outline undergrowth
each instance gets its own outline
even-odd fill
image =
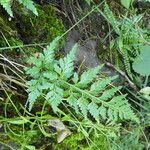
[[[33,53],[28,62],[24,63],[25,67],[17,62],[7,59],[5,55],[0,54],[0,68],[2,73],[0,73],[0,88],[1,92],[0,97],[0,149],[25,150],[47,149],[66,150],[78,150],[76,149],[86,150],[142,150],[150,148],[149,144],[150,138],[149,133],[150,119],[150,97],[149,76],[150,72],[148,66],[150,64],[149,57],[149,43],[150,41],[148,29],[143,25],[143,20],[144,14],[136,14],[133,5],[134,0],[124,1],[120,0],[119,7],[123,7],[125,14],[120,14],[118,17],[110,7],[109,2],[101,1],[97,6],[94,2],[98,1],[86,0],[88,4],[87,9],[92,7],[92,9],[67,31],[63,33],[64,29],[57,20],[49,18],[50,22],[58,24],[57,29],[62,31],[60,37],[55,38],[51,43],[40,51],[36,51],[36,47],[34,47],[35,53]],[[110,38],[107,46],[108,50],[114,59],[114,67],[124,71],[118,73],[118,76],[104,76],[103,71],[104,65],[101,64],[94,68],[88,68],[84,70],[75,64],[76,58],[76,54],[80,46],[80,42],[74,45],[70,51],[66,56],[58,55],[58,50],[60,50],[61,41],[67,33],[92,13],[98,13],[108,22],[109,32],[104,39]],[[8,34],[8,39],[4,36],[0,38],[0,44],[3,39],[13,52],[13,44],[9,46],[9,35],[12,31],[3,22],[6,20],[0,20],[2,26],[1,34],[7,30]],[[31,0],[15,0],[37,15],[37,10]],[[6,10],[12,18],[13,16],[13,1],[3,0],[0,3]],[[45,29],[44,23],[43,28],[38,27],[43,23],[37,20],[38,15],[34,19],[30,19],[32,25],[37,22],[38,29],[42,34]],[[124,75],[126,81],[125,85],[117,85],[115,81],[121,79],[119,73]],[[128,84],[131,80],[137,88],[133,90]],[[50,23],[45,16],[45,12],[40,15],[40,11],[38,16],[42,16],[43,20]],[[48,35],[54,35],[48,32],[57,31],[46,26]],[[29,45],[22,45],[16,48],[24,48]],[[25,68],[25,75],[23,72],[21,68]],[[44,6],[39,6],[41,9],[46,8]],[[42,44],[35,43],[35,45],[41,46]],[[31,31],[37,31],[36,27]],[[50,36],[49,40],[53,39],[53,36]],[[66,15],[62,8],[62,13]],[[2,54],[7,54],[4,52],[5,47]],[[73,14],[73,17],[78,16]],[[104,8],[102,12],[101,7]],[[33,39],[35,42],[37,39]]]

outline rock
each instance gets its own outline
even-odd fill
[[[100,61],[97,55],[96,46],[96,41],[92,40],[86,40],[82,45],[81,43],[81,39],[82,37],[79,31],[77,30],[72,30],[68,35],[66,39],[66,44],[65,42],[64,50],[66,54],[70,52],[70,51],[74,45],[74,44],[79,43],[78,49],[76,55],[75,63],[79,65],[81,63],[88,68],[92,68],[97,66],[100,65],[105,64],[101,61]],[[120,76],[118,72],[117,72],[111,68],[107,66],[104,66],[101,70],[102,74],[106,75],[107,76],[119,76],[113,83],[116,85],[120,85],[124,83],[124,78]]]
[[[95,67],[101,64],[102,64],[99,60],[96,53],[96,41],[92,40],[87,40],[82,44],[80,44],[81,38],[81,36],[79,32],[80,31],[74,30],[72,31],[68,34],[64,49],[65,53],[69,53],[69,52],[72,48],[75,45],[73,44],[79,43],[79,45],[76,55],[76,59],[75,61],[77,64],[82,63],[87,67],[90,68]]]

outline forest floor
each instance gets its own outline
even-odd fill
[[[0,150],[64,150],[142,150],[150,150],[150,81],[149,77],[150,73],[150,3],[149,1],[135,1],[130,5],[126,2],[119,1],[87,0],[43,0],[39,1],[35,0],[34,4],[39,15],[37,16],[27,9],[14,1],[11,8],[15,17],[11,17],[0,5]],[[73,57],[73,50],[78,43],[77,51]],[[55,37],[59,37],[59,43]],[[52,55],[53,48],[55,52]]]

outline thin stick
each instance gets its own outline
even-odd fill
[[[136,85],[133,83],[125,73],[125,72],[122,71],[117,69],[115,66],[108,62],[106,62],[106,66],[107,66],[113,69],[114,70],[116,70],[120,75],[124,77],[129,84],[130,87],[136,91],[137,89]]]

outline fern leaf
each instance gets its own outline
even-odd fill
[[[107,77],[97,81],[98,82],[95,82],[92,84],[90,89],[91,93],[96,92],[96,93],[100,92],[104,87],[105,89],[105,86],[109,84],[110,82],[111,84],[111,80],[112,81],[118,77],[116,76],[112,77]]]
[[[43,51],[44,57],[44,61],[50,63],[54,60],[54,56],[55,50],[57,47],[59,43],[60,37],[59,36],[55,38]]]
[[[40,75],[40,68],[38,67],[33,66],[32,68],[26,68],[25,71],[26,69],[26,74],[28,74],[34,78],[38,78]]]
[[[30,57],[28,61],[30,63],[33,65],[34,65],[40,68],[42,64],[40,63],[43,61],[39,61],[40,56],[39,58],[34,57]]]
[[[109,89],[104,92],[99,99],[100,99],[104,101],[105,101],[109,99],[114,96],[117,91],[121,89],[121,87],[116,87]]]
[[[131,108],[129,103],[125,100],[125,95],[120,95],[122,96],[117,96],[113,98],[109,103],[108,101],[109,106],[110,104],[114,107],[112,107],[113,112],[112,110],[111,114],[108,114],[110,118],[110,120],[117,120],[119,115],[119,118],[123,119],[127,118],[125,119],[130,119],[135,121],[138,122],[139,122],[139,120],[133,112]],[[112,116],[113,114],[113,118]]]
[[[34,7],[33,1],[29,0],[19,0],[17,1],[21,4],[23,4],[23,6],[24,6],[28,9],[32,11],[35,15],[38,15],[38,13],[35,6]],[[11,7],[11,0],[1,0],[0,3],[10,16],[13,17],[13,13]]]
[[[107,111],[107,117],[108,115],[107,119],[108,118],[107,122],[113,121],[117,121],[114,119],[116,118],[113,114],[113,110],[110,106]]]
[[[82,97],[78,99],[78,102],[77,102],[81,110],[81,111],[85,118],[87,118],[88,106],[89,103],[88,100],[83,97]]]
[[[78,111],[78,106],[77,99],[72,95],[71,95],[67,98],[67,102],[68,102],[70,106],[74,108],[77,114],[78,114],[79,110]]]
[[[55,80],[55,82],[58,78],[58,77],[57,73],[48,71],[46,71],[43,73],[43,77],[47,78],[47,80],[48,78],[50,82],[51,81]]]
[[[106,15],[107,19],[107,20],[112,26],[116,33],[119,34],[120,32],[119,26],[120,24],[116,19],[114,15],[110,9],[107,3],[105,3],[104,11]]]
[[[99,112],[98,105],[93,102],[92,102],[88,105],[88,109],[90,113],[93,117],[96,121],[99,117]]]
[[[73,79],[72,79],[74,83],[77,83],[79,81],[79,77],[77,73],[75,72],[73,76]]]
[[[99,109],[99,114],[101,115],[102,119],[106,120],[104,119],[108,118],[106,117],[107,113],[107,109],[103,106],[102,105]]]
[[[22,5],[24,6],[31,11],[36,15],[38,16],[38,13],[36,7],[34,5],[32,0],[18,0],[20,4],[24,4]]]
[[[38,89],[41,91],[46,90],[48,90],[52,85],[53,84],[46,82],[48,81],[43,81],[39,87]]]
[[[88,83],[91,83],[94,78],[96,78],[96,75],[100,72],[100,68],[101,69],[103,65],[97,67],[87,70],[89,71],[86,71],[81,75],[80,82],[78,82],[77,86],[82,87],[87,86]]]
[[[122,55],[124,59],[124,63],[126,71],[128,75],[131,79],[133,79],[131,71],[131,68],[129,59],[129,55],[127,51],[128,50],[124,50],[123,55]]]
[[[123,42],[123,38],[121,34],[120,36],[117,40],[118,48],[119,46],[119,51],[123,58],[124,63],[126,71],[130,78],[132,79],[132,75],[131,70],[129,58],[130,57],[128,53],[128,49],[126,49]]]
[[[41,94],[39,90],[37,89],[33,90],[35,91],[30,92],[28,96],[28,100],[27,100],[29,103],[29,110],[30,112],[34,104],[37,99]]]
[[[11,0],[0,0],[0,3],[10,16],[13,17],[13,13],[11,9]]]
[[[64,91],[62,89],[55,85],[53,85],[50,87],[50,91],[47,93],[45,98],[49,103],[52,107],[53,111],[56,112],[57,110],[58,105],[61,103]]]
[[[61,78],[65,79],[66,80],[72,76],[74,68],[74,64],[75,54],[78,46],[76,43],[70,52],[66,57],[62,59],[62,57],[59,61],[59,64],[62,71],[61,74]]]
[[[54,51],[57,47],[59,43],[60,37],[59,36],[55,38],[47,47],[43,50],[46,57],[49,53],[51,56],[52,51],[53,53]]]
[[[28,99],[29,103],[29,107],[30,111],[37,98],[41,97],[48,101],[54,112],[56,113],[60,104],[63,102],[69,104],[69,108],[74,108],[76,114],[82,114],[85,119],[89,118],[88,117],[88,112],[97,121],[100,117],[103,119],[109,121],[107,122],[123,119],[138,121],[137,117],[133,112],[129,104],[125,99],[125,95],[117,96],[116,93],[122,87],[113,87],[107,86],[112,80],[117,77],[107,77],[103,79],[98,79],[98,74],[102,66],[99,66],[95,68],[90,69],[84,72],[81,76],[77,73],[74,73],[74,68],[73,63],[75,56],[77,45],[76,44],[69,54],[65,58],[58,60],[60,61],[55,60],[54,53],[54,49],[57,47],[58,41],[56,38],[44,51],[44,52],[40,54],[38,58],[33,60],[33,66],[26,71],[34,79],[27,83],[29,86],[28,90],[29,94],[29,98]],[[35,61],[41,61],[37,63]]]

